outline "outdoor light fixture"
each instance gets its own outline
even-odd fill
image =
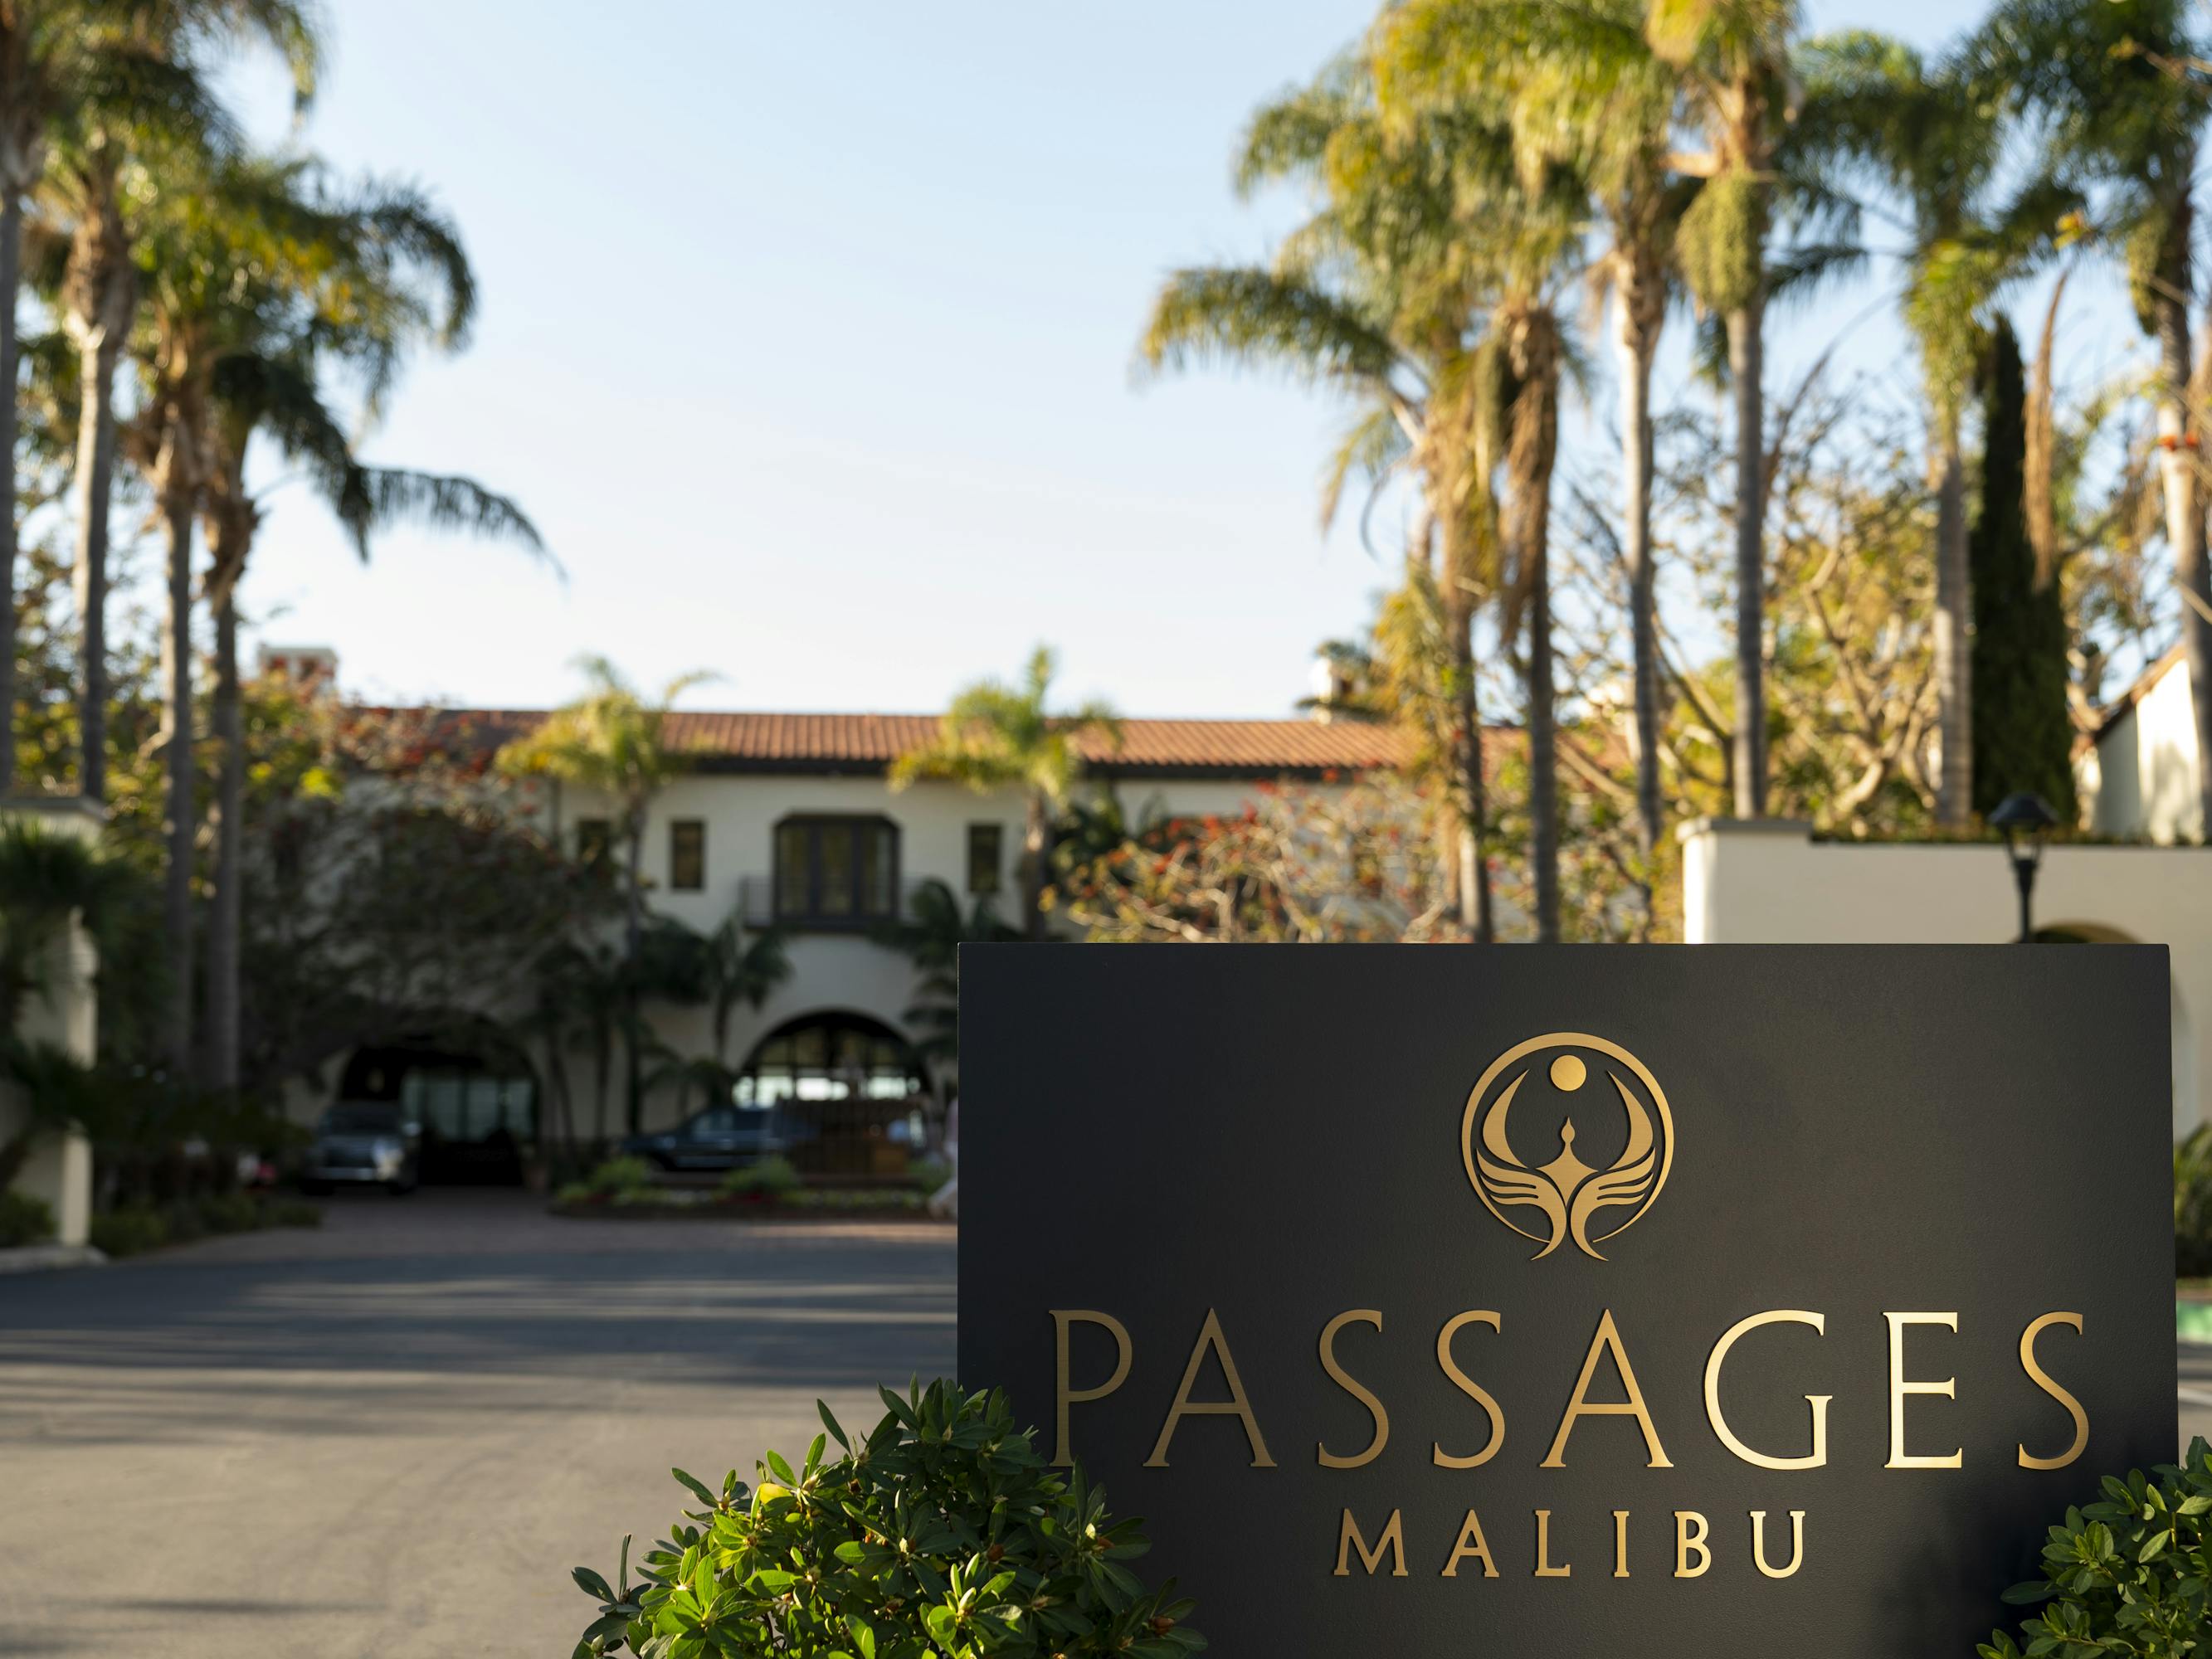
[[[2019,942],[2033,941],[2032,895],[2048,831],[2059,822],[2055,811],[2040,795],[2027,791],[2008,795],[1988,817],[1989,825],[2002,830],[2018,888],[2020,911]]]

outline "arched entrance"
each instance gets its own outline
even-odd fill
[[[397,1103],[421,1128],[421,1177],[426,1183],[521,1185],[524,1158],[537,1144],[538,1088],[536,1071],[520,1046],[494,1025],[471,1020],[453,1026],[398,1033],[356,1049],[342,1071],[337,1100]]]
[[[790,1020],[771,1030],[756,1045],[738,1073],[735,1091],[740,1105],[768,1106],[784,1101],[878,1100],[903,1101],[926,1091],[926,1072],[913,1046],[890,1025],[866,1015],[849,1011],[820,1011]]]
[[[847,1179],[893,1179],[903,1176],[910,1158],[925,1144],[927,1073],[914,1047],[891,1026],[863,1013],[825,1009],[790,1020],[771,1030],[755,1046],[738,1074],[734,1093],[739,1109],[775,1111],[793,1164],[809,1175]]]

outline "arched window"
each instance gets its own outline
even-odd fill
[[[738,1075],[735,1096],[740,1105],[766,1106],[787,1100],[811,1101],[869,1099],[901,1102],[926,1091],[926,1075],[913,1047],[888,1025],[863,1015],[844,1012],[825,1012],[801,1017],[774,1030],[756,1046]]]

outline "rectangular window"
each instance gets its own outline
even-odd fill
[[[967,890],[973,895],[992,895],[1000,891],[1003,854],[1003,827],[996,823],[971,823],[968,828],[967,851]]]
[[[581,817],[576,821],[576,854],[580,862],[589,865],[605,864],[610,857],[612,847],[612,826],[611,819],[601,817]]]
[[[705,884],[706,828],[703,819],[675,819],[670,825],[670,884],[672,890],[696,891],[703,890]]]
[[[775,842],[776,912],[779,916],[801,916],[811,910],[811,826],[805,821],[794,821],[778,825]]]
[[[787,819],[775,828],[775,910],[778,920],[823,927],[860,927],[890,918],[896,912],[898,888],[898,832],[896,824],[878,817],[821,817]]]

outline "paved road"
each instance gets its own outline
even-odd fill
[[[818,1425],[811,1402],[825,1395],[845,1422],[873,1422],[876,1381],[949,1371],[953,1359],[953,1237],[936,1224],[835,1227],[556,1221],[519,1197],[427,1192],[404,1201],[363,1196],[333,1202],[324,1230],[223,1239],[100,1270],[0,1279],[0,1654],[133,1656],[137,1659],[342,1658],[415,1653],[547,1659],[568,1654],[589,1606],[567,1579],[578,1562],[611,1571],[620,1534],[660,1536],[681,1495],[665,1471],[677,1464],[712,1480],[769,1446],[799,1450]]]

